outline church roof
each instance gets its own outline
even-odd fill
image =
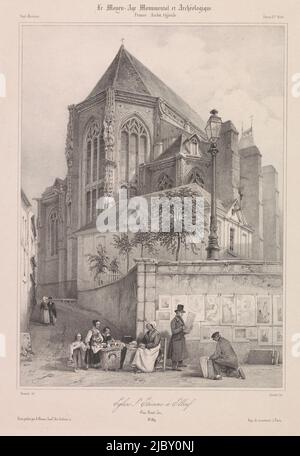
[[[174,141],[165,151],[154,160],[154,162],[162,160],[169,158],[174,157],[179,153],[181,152],[181,151],[183,136],[181,133]]]
[[[125,49],[124,45],[122,45],[114,59],[106,71],[87,98],[88,100],[104,91],[110,86],[117,90],[121,90],[133,93],[142,94],[164,99],[170,106],[178,111],[199,128],[204,130],[205,124],[201,117],[179,96],[154,74]]]

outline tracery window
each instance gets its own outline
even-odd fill
[[[96,217],[96,202],[100,196],[100,188],[103,181],[104,166],[103,165],[105,158],[105,145],[98,122],[94,121],[90,124],[86,136],[85,151],[86,149],[85,172],[85,197],[86,219],[86,224]]]
[[[58,217],[58,213],[57,209],[54,209],[50,212],[49,217],[48,226],[49,252],[50,256],[54,256],[58,254],[58,224],[59,222]]]
[[[149,141],[147,130],[144,124],[136,117],[132,117],[124,123],[121,129],[120,165],[120,179],[122,183],[126,182],[134,185],[137,183],[138,169],[139,165],[148,161]]]
[[[157,185],[157,190],[162,191],[164,190],[173,188],[174,186],[173,180],[166,174],[165,173],[159,177]]]
[[[194,168],[190,173],[188,178],[188,182],[186,183],[195,183],[199,185],[200,187],[204,187],[204,179],[203,181],[202,175],[199,169],[198,168]]]
[[[229,239],[229,248],[230,252],[234,252],[235,244],[234,246],[235,240],[235,230],[234,228],[230,228]]]

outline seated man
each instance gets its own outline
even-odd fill
[[[217,343],[215,351],[213,355],[211,355],[209,359],[212,360],[216,380],[221,380],[222,378],[221,373],[224,373],[228,376],[233,376],[239,378],[246,379],[244,372],[238,364],[238,358],[230,342],[226,339],[222,337],[219,332],[214,332],[211,337]]]
[[[156,360],[159,355],[161,337],[159,333],[156,329],[156,323],[157,322],[153,321],[146,324],[147,331],[144,336],[139,346],[136,351],[134,358],[132,362],[132,367],[134,367],[137,372],[152,372],[154,369]]]

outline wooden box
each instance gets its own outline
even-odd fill
[[[101,349],[100,362],[100,367],[104,370],[116,370],[120,369],[121,363],[121,348],[119,347],[111,347],[109,348],[105,348]]]

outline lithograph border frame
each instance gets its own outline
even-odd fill
[[[237,388],[187,387],[155,387],[151,388],[135,387],[63,387],[21,386],[20,381],[20,295],[21,290],[20,281],[20,247],[18,242],[18,251],[17,258],[18,264],[16,282],[17,289],[16,324],[16,360],[17,364],[16,369],[16,390],[22,390],[39,391],[56,390],[71,391],[112,390],[116,391],[121,390],[148,391],[146,390],[181,391],[247,391],[286,391],[286,356],[287,352],[286,341],[286,272],[287,254],[286,250],[287,236],[287,140],[288,123],[287,121],[288,113],[288,98],[287,94],[288,74],[288,37],[289,35],[287,22],[240,22],[236,23],[224,22],[152,22],[135,21],[133,22],[95,21],[79,22],[75,21],[63,22],[52,21],[28,22],[18,21],[18,28],[19,57],[18,66],[18,167],[17,171],[18,177],[18,185],[17,190],[19,195],[21,191],[21,143],[22,121],[22,88],[23,42],[23,27],[61,26],[66,27],[75,25],[79,27],[94,26],[105,26],[118,27],[122,26],[165,27],[177,27],[181,26],[190,27],[197,27],[226,26],[230,27],[241,26],[247,27],[256,26],[267,27],[271,26],[284,27],[285,35],[285,39],[284,66],[283,71],[284,75],[283,94],[283,142],[284,146],[283,157],[282,196],[283,207],[282,216],[283,238],[282,272],[283,286],[282,298],[283,300],[283,321],[282,366],[282,386],[278,388]],[[21,205],[20,198],[18,198],[17,213],[17,224],[18,240],[20,237],[20,215]]]

